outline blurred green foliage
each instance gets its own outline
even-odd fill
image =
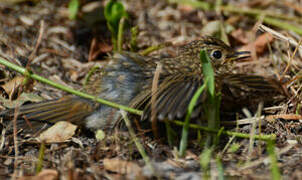
[[[79,0],[70,0],[69,4],[68,5],[69,15],[69,19],[74,20],[76,17],[77,16],[80,4]]]
[[[112,42],[114,46],[114,50],[117,50],[117,39],[119,29],[119,25],[122,18],[128,19],[128,14],[125,9],[122,3],[115,0],[111,0],[106,4],[105,8],[104,15],[107,22],[107,25],[112,35]]]

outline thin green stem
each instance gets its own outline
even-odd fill
[[[302,29],[300,25],[300,27],[277,19],[273,18],[265,17],[263,20],[264,23],[278,27],[282,29],[289,30],[295,32],[300,35],[302,35]]]
[[[118,52],[120,52],[122,51],[123,40],[123,36],[125,21],[125,17],[122,17],[119,23],[118,29],[117,42],[118,46],[117,44]]]
[[[302,22],[301,19],[298,18],[293,16],[289,16],[282,14],[280,14],[270,11],[258,9],[248,8],[243,8],[235,6],[225,5],[227,6],[221,6],[221,10],[233,13],[243,14],[253,16],[258,16],[265,15],[266,17],[279,18],[277,19],[289,20],[293,21]]]
[[[98,66],[93,66],[89,71],[85,77],[83,85],[86,86],[89,81],[90,78],[94,73],[95,72],[99,69],[101,68]]]
[[[226,6],[220,6],[220,10],[226,12],[241,14],[252,16],[256,17],[265,16],[263,20],[266,24],[269,24],[283,29],[290,30],[291,30],[301,35],[301,28],[298,27],[288,23],[283,22],[280,20],[294,21],[298,23],[302,23],[302,22],[301,18],[298,18],[293,16],[289,16],[284,14],[276,13],[272,11],[262,10],[261,9],[245,8],[234,6],[228,5],[224,5]],[[169,0],[170,3],[186,4],[195,8],[203,9],[204,10],[214,10],[215,6],[213,4],[205,2],[200,1],[188,0]]]
[[[137,44],[137,37],[139,32],[138,30],[138,26],[134,26],[136,27],[132,27],[131,29],[131,33],[130,48],[132,52],[134,52],[138,49]]]
[[[165,44],[158,44],[160,45],[151,46],[140,52],[141,55],[144,56],[145,56],[151,53],[152,52],[156,51],[165,47],[167,45]]]
[[[43,162],[45,151],[45,142],[42,142],[40,146],[39,153],[39,155],[36,167],[36,174],[37,174],[42,170]]]
[[[217,133],[219,132],[219,129],[214,129],[202,126],[195,124],[189,124],[189,127],[195,129],[196,129],[210,133],[218,134]],[[248,139],[250,138],[250,134],[241,133],[237,132],[227,131],[222,131],[221,134],[230,136],[234,136],[238,138],[243,138]],[[271,134],[269,135],[256,135],[255,134],[254,139],[265,141],[272,140],[270,141],[274,141],[276,140],[276,136],[275,134]],[[184,122],[175,120],[170,122],[174,123],[176,125],[180,126],[184,126],[185,124]]]
[[[199,8],[205,10],[210,10],[212,5],[213,4],[211,4],[207,2],[192,0],[168,0],[169,3],[175,3],[189,5],[195,8]]]
[[[135,134],[134,130],[131,125],[130,120],[129,120],[125,111],[121,110],[121,113],[125,123],[128,129],[128,131],[138,150],[146,164],[150,169],[152,172],[153,175],[155,172],[153,166],[151,164],[150,159],[145,150],[143,146],[139,141]]]
[[[275,146],[274,142],[269,140],[268,142],[267,140],[267,151],[268,151],[271,162],[271,169],[272,179],[276,180],[280,180],[281,178],[281,176],[280,171],[278,166],[277,157],[275,151]]]
[[[189,105],[187,114],[186,115],[184,125],[183,127],[181,140],[180,145],[179,155],[182,157],[184,156],[187,146],[187,142],[189,130],[189,124],[191,116],[191,114],[193,111],[195,105],[199,97],[204,90],[207,84],[206,81],[196,92],[191,100]]]
[[[207,56],[206,49],[200,52],[200,60],[202,64],[203,73],[204,77],[204,82],[207,82],[207,98],[205,111],[208,122],[208,126],[209,128],[218,129],[220,125],[219,118],[219,110],[220,100],[219,96],[217,96],[215,89],[215,75],[214,70],[212,66],[210,58]],[[208,133],[206,141],[206,147],[210,147],[213,141],[214,138],[215,137]]]

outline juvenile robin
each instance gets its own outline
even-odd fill
[[[180,47],[177,56],[172,58],[159,58],[146,56],[142,56],[136,53],[128,52],[115,53],[110,59],[108,64],[101,69],[93,73],[85,89],[86,93],[92,94],[101,98],[114,102],[143,110],[144,112],[142,119],[150,119],[151,113],[151,99],[152,95],[156,94],[156,98],[155,105],[158,119],[161,120],[167,119],[171,120],[178,119],[183,119],[186,114],[189,103],[196,90],[203,84],[203,75],[202,66],[199,55],[201,50],[206,49],[207,53],[211,60],[215,73],[217,90],[222,92],[222,105],[225,97],[238,98],[241,94],[233,95],[234,89],[246,91],[260,92],[279,91],[279,85],[274,80],[254,75],[236,74],[232,73],[232,61],[242,59],[249,56],[249,52],[237,52],[232,48],[216,38],[205,36],[200,39]],[[19,107],[19,116],[33,123],[41,122],[54,123],[60,121],[68,121],[91,130],[112,128],[121,117],[117,109],[75,96],[68,96],[58,99],[25,105]],[[158,63],[162,64],[162,70],[159,75],[157,92],[152,92],[153,77]],[[202,112],[202,105],[207,96],[205,92],[199,99],[192,115],[193,118],[200,116]],[[2,113],[3,114],[13,116],[14,111],[10,110]],[[26,127],[26,123],[22,123]]]

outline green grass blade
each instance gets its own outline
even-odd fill
[[[207,117],[208,123],[208,127],[216,129],[219,128],[220,124],[219,119],[220,95],[216,95],[215,88],[215,76],[214,69],[212,66],[211,61],[207,54],[207,50],[205,49],[200,52],[200,58],[202,65],[203,73],[204,77],[204,81],[207,81],[207,87],[208,97],[207,99],[205,113]],[[208,134],[206,142],[206,146],[210,146],[213,141],[213,139],[216,137],[212,136],[214,135]]]
[[[191,116],[192,113],[195,105],[199,97],[206,87],[207,83],[206,81],[195,93],[193,97],[190,102],[188,109],[188,111],[186,115],[184,125],[182,131],[182,135],[180,145],[180,149],[179,154],[181,157],[184,156],[187,146],[187,142],[189,130],[189,124]]]
[[[277,157],[275,151],[275,146],[274,141],[270,140],[268,140],[267,143],[267,149],[271,162],[271,169],[272,179],[275,180],[280,180],[281,178],[280,171],[278,166]]]
[[[204,76],[204,81],[208,80],[207,81],[207,89],[211,96],[211,99],[214,98],[215,94],[215,75],[214,71],[212,67],[211,61],[206,52],[206,50],[202,50],[200,53],[200,59],[202,63],[203,74]]]

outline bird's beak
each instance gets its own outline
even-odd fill
[[[251,57],[250,55],[250,51],[238,51],[240,52],[236,52],[226,57],[224,61],[223,60],[223,64],[228,63],[228,62],[236,60],[236,61],[239,60],[245,59]]]

